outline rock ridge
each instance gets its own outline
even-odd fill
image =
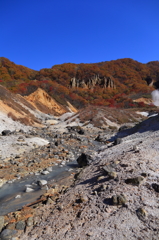
[[[70,86],[73,88],[85,88],[92,89],[96,86],[99,86],[103,88],[113,89],[117,88],[116,87],[115,83],[112,77],[99,77],[98,75],[94,75],[93,77],[86,79],[79,79],[75,77],[72,78],[70,82]]]

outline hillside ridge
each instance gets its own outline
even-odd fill
[[[135,107],[140,105],[136,102],[133,102],[135,93],[149,94],[154,89],[153,86],[148,86],[159,81],[159,61],[153,61],[146,64],[141,63],[129,58],[121,59],[98,63],[86,64],[81,63],[81,64],[66,63],[59,65],[55,65],[50,68],[46,68],[36,71],[14,63],[5,58],[0,58],[0,83],[15,93],[19,93],[23,95],[29,95],[37,89],[42,88],[59,103],[63,105],[66,105],[67,100],[77,108],[81,108],[89,104],[94,105],[99,105],[119,107]]]
[[[2,126],[4,125],[3,122],[6,122],[6,126],[7,126],[7,122],[10,122],[8,128],[14,128],[10,125],[16,125],[17,127],[18,122],[25,125],[38,127],[42,127],[43,125],[43,119],[48,118],[48,119],[54,116],[59,116],[67,112],[76,112],[76,109],[70,104],[70,106],[68,102],[67,107],[59,105],[51,96],[50,96],[43,90],[39,88],[34,92],[28,96],[24,97],[19,94],[15,94],[11,92],[6,88],[0,85],[0,121]]]

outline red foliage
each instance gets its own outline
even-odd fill
[[[23,66],[17,65],[5,58],[0,58],[0,83],[17,93],[25,94],[29,94],[37,88],[41,87],[51,95],[61,102],[65,101],[64,99],[71,101],[76,107],[84,106],[89,103],[100,106],[102,105],[114,107],[128,107],[143,106],[143,103],[137,104],[133,103],[129,98],[132,93],[145,93],[149,92],[153,89],[147,86],[145,79],[149,76],[155,81],[159,79],[159,62],[151,62],[147,64],[143,64],[128,58],[108,62],[104,62],[93,64],[77,64],[67,63],[59,65],[56,65],[49,69],[46,68],[39,71],[32,70]],[[115,83],[116,89],[110,89],[104,88],[99,84],[92,89],[79,88],[73,89],[70,88],[70,80],[74,77],[79,80],[84,80],[86,83],[95,76],[101,77],[111,77]]]

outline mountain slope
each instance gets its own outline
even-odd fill
[[[0,115],[1,131],[3,131],[2,126],[9,129],[13,129],[15,125],[18,126],[18,121],[20,127],[23,128],[20,124],[21,123],[27,125],[34,126],[38,126],[38,127],[42,126],[43,122],[47,117],[47,119],[51,118],[51,115],[57,116],[61,115],[66,112],[72,112],[72,110],[70,110],[70,106],[68,104],[68,107],[64,107],[60,105],[43,90],[39,89],[30,95],[26,97],[24,97],[18,94],[14,94],[4,87],[0,85]],[[73,105],[72,108],[73,110]],[[3,123],[5,122],[6,124]]]
[[[49,95],[54,97],[57,102],[63,105],[68,101],[78,108],[80,108],[88,104],[99,105],[123,107],[131,106],[138,106],[138,103],[133,103],[132,96],[137,93],[150,93],[153,88],[147,86],[147,82],[152,81],[154,82],[159,80],[159,66],[158,61],[151,62],[144,64],[138,62],[132,59],[126,58],[113,61],[90,64],[77,64],[67,63],[59,65],[56,65],[49,69],[42,69],[39,71],[35,71],[22,66],[17,65],[5,58],[0,58],[0,78],[1,84],[5,86],[14,92],[19,94],[28,95],[33,92],[39,87],[45,90]]]
[[[39,88],[37,90],[28,96],[25,97],[25,99],[31,103],[34,107],[40,111],[41,111],[47,114],[49,113],[50,114],[62,115],[63,114],[66,112],[66,108],[63,106],[61,106],[52,98],[43,90]]]

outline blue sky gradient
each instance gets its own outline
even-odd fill
[[[0,41],[0,56],[8,58],[17,64],[23,65],[35,70],[39,70],[42,68],[49,68],[54,65],[71,62],[74,63],[91,63],[114,60],[121,58],[131,58],[140,62],[145,63],[152,61],[159,60],[159,1],[157,0],[80,0],[62,0],[58,1],[54,0],[1,0],[0,9],[0,28],[1,32]]]

